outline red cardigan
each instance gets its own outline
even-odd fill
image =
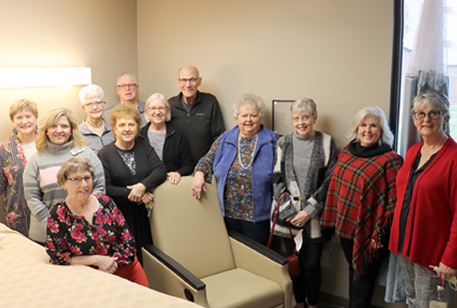
[[[411,262],[419,264],[427,268],[431,265],[438,266],[440,262],[453,269],[457,269],[457,144],[450,136],[433,161],[429,164],[418,178],[414,188],[407,222],[403,250],[400,254],[404,257],[408,257]],[[393,253],[398,254],[400,217],[406,189],[413,164],[423,144],[419,143],[414,145],[408,150],[404,164],[399,173],[396,180],[397,190],[397,201],[392,228],[389,248]]]

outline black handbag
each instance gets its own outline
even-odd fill
[[[286,257],[289,261],[289,274],[291,278],[297,277],[300,273],[300,262],[295,250],[295,244],[293,239],[293,235],[292,235],[290,223],[288,221],[287,225],[288,224],[290,235],[292,245],[294,252],[292,255]],[[267,246],[269,248],[271,248],[273,233],[276,223],[280,205],[282,198],[286,192],[284,192],[280,197],[278,201],[278,205],[274,213],[274,216],[273,223],[269,239]]]

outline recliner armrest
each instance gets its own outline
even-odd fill
[[[168,268],[172,271],[179,277],[186,282],[196,290],[200,291],[206,288],[206,284],[194,275],[188,270],[179,263],[169,256],[156,247],[150,244],[142,247],[161,262]]]
[[[230,230],[229,232],[228,230],[229,236],[233,238],[254,250],[260,253],[271,260],[281,265],[289,264],[288,263],[288,259],[283,256],[275,251],[239,233],[235,231]]]

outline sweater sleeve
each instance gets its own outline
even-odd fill
[[[278,202],[282,194],[281,203],[279,209],[278,218],[284,221],[288,221],[294,217],[298,212],[291,202],[291,195],[287,187],[285,176],[284,165],[284,157],[286,149],[284,146],[284,137],[277,142],[274,159],[273,170],[273,197],[271,213],[271,219],[274,219],[275,212],[278,206]]]
[[[457,251],[457,175],[454,175],[453,179],[450,182],[450,201],[452,217],[452,221],[450,231],[449,239],[443,254],[441,258],[441,262],[445,265],[457,271],[457,257],[456,259]]]
[[[179,152],[180,166],[176,172],[177,172],[182,176],[186,176],[191,174],[194,166],[193,165],[190,150],[187,141],[182,133],[179,133]]]
[[[212,145],[210,149],[207,154],[200,159],[195,168],[194,173],[199,171],[203,173],[205,176],[205,181],[209,183],[211,183],[211,177],[213,170],[213,165],[221,142],[222,136],[219,136],[215,142]]]
[[[131,190],[121,186],[116,186],[112,184],[111,175],[115,170],[116,158],[117,154],[115,148],[109,145],[98,152],[98,157],[103,167],[104,172],[104,176],[106,187],[106,194],[112,198],[118,198],[122,197],[126,198],[129,194]]]
[[[329,157],[323,180],[320,185],[317,189],[308,200],[307,204],[304,209],[311,217],[313,217],[321,213],[323,209],[327,195],[330,179],[332,175],[337,159],[337,154],[335,144],[333,137],[330,137],[330,142],[328,145],[324,144],[324,147],[328,147],[329,153]]]
[[[47,220],[46,233],[46,240],[45,245],[47,254],[50,256],[50,263],[57,265],[69,265],[71,260],[71,253],[70,248],[67,243],[67,237],[68,227],[65,222],[66,211],[64,211],[65,214],[59,220],[59,216],[56,211],[61,208],[61,204],[59,203],[52,208]]]
[[[146,140],[142,145],[141,150],[145,151],[152,171],[146,178],[141,181],[142,184],[145,185],[147,189],[150,189],[158,186],[165,181],[167,177],[167,173],[166,168],[162,161],[160,160],[158,156],[154,150],[149,144]]]
[[[25,168],[23,175],[24,187],[24,192],[27,203],[32,215],[35,216],[40,223],[44,223],[46,220],[49,213],[49,210],[43,201],[43,195],[42,191],[40,187],[40,180],[38,163],[37,159],[39,154],[35,154],[35,155],[31,157]]]

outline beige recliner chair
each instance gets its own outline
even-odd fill
[[[262,245],[237,233],[227,233],[219,205],[215,180],[212,185],[206,184],[207,191],[199,201],[191,196],[191,185],[193,177],[183,177],[178,185],[172,185],[167,181],[154,190],[154,205],[150,221],[154,246],[150,245],[143,249],[144,268],[149,280],[150,287],[163,293],[190,300],[205,307],[257,307],[261,308],[272,307],[291,307],[292,293],[292,285],[288,272],[287,259]]]

